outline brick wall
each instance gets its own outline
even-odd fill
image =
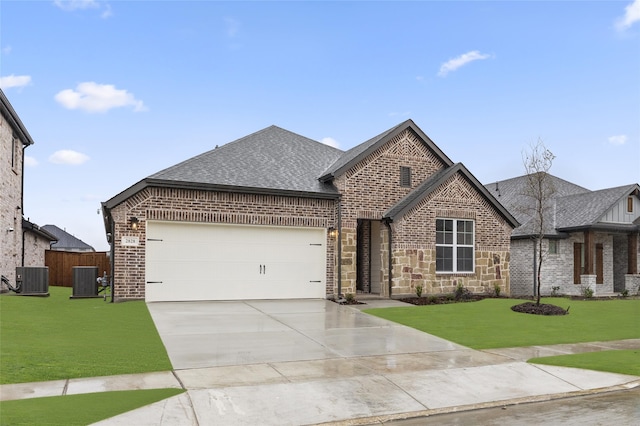
[[[248,225],[291,226],[327,228],[337,226],[335,220],[336,202],[331,200],[278,196],[150,187],[143,190],[111,210],[115,225],[114,243],[115,247],[114,266],[115,300],[134,299],[143,299],[145,295],[145,260],[146,220],[161,220],[186,222],[239,224]],[[328,237],[327,246],[327,294],[333,295],[334,291],[335,242]],[[139,246],[121,246],[122,236],[137,236],[140,242]],[[140,220],[137,231],[132,230],[128,222],[133,215]]]
[[[458,174],[450,178],[417,205],[400,220],[392,224],[392,248],[393,252],[392,293],[396,295],[403,294],[415,294],[415,287],[421,285],[425,294],[453,293],[457,285],[463,285],[473,292],[480,293],[493,291],[495,286],[499,286],[503,295],[509,292],[510,268],[509,242],[512,229],[506,222],[482,196],[475,191],[462,175]],[[473,220],[475,225],[475,272],[459,274],[436,273],[435,256],[435,230],[436,218],[469,219]]]
[[[381,220],[384,212],[405,196],[431,175],[445,166],[422,142],[418,136],[408,129],[373,152],[351,169],[335,179],[334,184],[342,194],[342,209],[341,213],[342,223],[342,293],[356,293],[357,265],[356,253],[357,231],[357,219]],[[400,166],[411,167],[411,187],[400,187]],[[388,277],[384,269],[388,267],[388,261],[382,260],[383,271],[379,271],[384,277]],[[385,257],[386,241],[381,241],[380,254]],[[387,288],[385,280],[382,284],[382,289]]]
[[[24,252],[25,256],[24,261],[24,266],[29,267],[45,267],[45,251],[50,248],[50,241],[39,236],[32,232],[25,232],[24,245]]]
[[[22,207],[22,180],[23,146],[20,140],[14,152],[13,131],[4,114],[0,114],[0,237],[0,274],[7,276],[11,283],[15,284],[15,268],[22,265],[22,211],[15,208]],[[11,227],[14,232],[7,232]]]
[[[474,291],[483,291],[497,283],[505,293],[509,288],[509,239],[512,229],[478,193],[465,180],[455,176],[431,196],[406,214],[404,218],[392,225],[392,295],[414,294],[416,285],[422,285],[425,293],[439,293],[452,291],[457,284],[462,284]],[[381,220],[385,211],[395,204],[433,174],[446,166],[420,140],[415,134],[408,130],[385,144],[353,168],[333,181],[342,194],[342,293],[355,293],[358,264],[356,259],[357,219]],[[476,272],[472,274],[435,274],[435,217],[472,218],[476,223]],[[382,259],[382,271],[370,271],[382,275],[381,295],[388,295],[388,228],[382,225],[379,252]],[[411,187],[400,187],[400,166],[411,167]]]

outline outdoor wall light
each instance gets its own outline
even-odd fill
[[[130,219],[130,225],[132,230],[137,230],[139,222],[139,220],[137,217],[133,216]]]
[[[328,234],[330,238],[336,238],[338,234],[338,230],[333,227],[329,227],[328,230]]]

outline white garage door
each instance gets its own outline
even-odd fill
[[[147,226],[146,257],[146,301],[224,300],[261,299],[324,298],[326,277],[326,230],[316,228],[307,228],[186,223],[148,221]]]

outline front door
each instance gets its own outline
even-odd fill
[[[381,262],[381,221],[358,219],[357,234],[357,288],[358,292],[362,293],[381,294],[381,271],[382,267]]]

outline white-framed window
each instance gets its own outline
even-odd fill
[[[436,272],[463,273],[474,272],[475,255],[474,252],[474,220],[450,219],[436,219]]]
[[[548,249],[548,254],[558,254],[558,240],[551,239],[549,240]]]

